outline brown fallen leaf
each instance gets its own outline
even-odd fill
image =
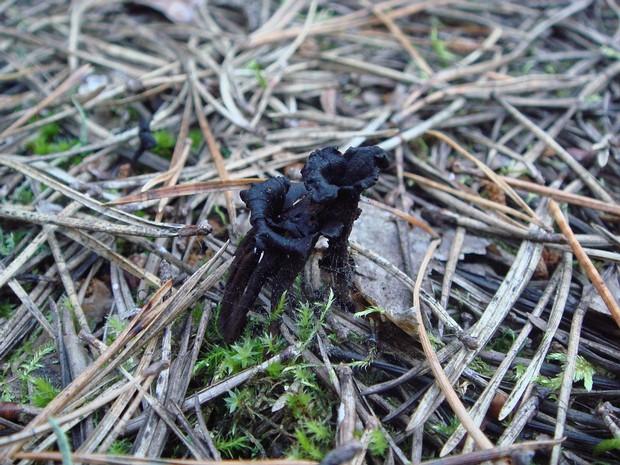
[[[109,312],[113,302],[113,298],[110,289],[109,285],[98,279],[93,279],[90,283],[87,292],[87,294],[82,304],[82,307],[91,328],[93,328],[97,326]]]

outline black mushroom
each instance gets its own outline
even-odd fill
[[[387,168],[389,161],[387,153],[379,147],[350,148],[342,155],[334,146],[313,151],[302,171],[303,183],[291,183],[287,178],[279,177],[252,186],[239,194],[251,213],[250,220],[252,227],[236,251],[221,305],[219,326],[225,340],[229,342],[237,338],[244,326],[247,314],[265,284],[270,285],[272,307],[276,304],[283,292],[288,290],[304,266],[320,236],[328,238],[329,246],[319,265],[335,276],[335,283],[345,283],[350,276],[351,269],[347,243],[353,224],[361,212],[357,206],[362,192],[376,183],[381,169]]]

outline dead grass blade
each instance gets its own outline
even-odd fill
[[[519,179],[502,176],[501,178],[508,184],[517,189],[546,196],[558,201],[593,209],[620,216],[620,207],[613,202],[603,201],[546,186]]]
[[[587,185],[594,195],[605,202],[610,203],[614,203],[613,199],[599,183],[593,175],[588,171],[578,162],[559,144],[543,130],[540,128],[514,107],[500,98],[499,101],[517,120],[554,150],[556,155],[558,155],[567,166],[571,168],[580,179]]]
[[[434,130],[429,130],[427,133],[445,142],[460,154],[472,162],[488,176],[490,180],[497,184],[501,189],[527,213],[530,221],[539,226],[542,226],[542,222],[534,212],[512,188],[483,163],[476,158],[460,146],[453,140],[442,133]]]
[[[562,261],[562,276],[555,295],[552,308],[547,322],[545,322],[545,332],[540,343],[525,372],[517,381],[513,389],[506,400],[499,413],[498,418],[503,419],[510,414],[522,398],[527,389],[531,389],[533,380],[538,374],[551,345],[554,335],[561,321],[565,306],[569,293],[570,285],[572,274],[572,254],[565,254]]]
[[[88,463],[104,465],[106,464],[117,465],[136,465],[151,464],[174,465],[245,465],[253,464],[260,465],[318,465],[317,461],[287,459],[247,460],[228,460],[224,461],[206,460],[162,458],[152,457],[143,457],[117,456],[106,454],[82,454],[74,453],[69,456],[73,463]],[[56,452],[40,452],[36,453],[28,452],[22,452],[15,455],[17,459],[32,460],[40,460],[62,462],[63,458],[61,454]]]
[[[258,374],[264,372],[269,366],[297,356],[298,354],[298,348],[291,346],[275,356],[260,364],[245,370],[225,380],[215,383],[207,388],[201,390],[192,396],[186,399],[181,406],[181,410],[186,411],[193,409],[196,402],[202,404],[207,402],[224,394],[247,381]]]
[[[421,310],[420,301],[420,288],[425,275],[426,268],[436,248],[439,244],[441,240],[436,240],[431,243],[423,260],[422,265],[418,274],[413,292],[414,306],[417,312],[417,323],[419,326],[418,335],[432,371],[439,386],[447,401],[467,431],[474,440],[479,448],[484,449],[492,449],[494,444],[486,437],[477,424],[475,424],[454,390],[450,381],[443,370],[438,360],[425,328],[423,319],[420,314]]]
[[[214,137],[209,124],[205,116],[202,111],[202,105],[199,94],[197,90],[198,82],[196,76],[194,63],[190,63],[189,70],[191,90],[196,117],[204,138],[206,141],[210,152],[221,180],[227,182],[230,178],[223,157]],[[232,195],[228,190],[224,192],[230,223],[234,225],[236,222],[236,211],[233,200]]]
[[[66,227],[84,231],[95,232],[99,232],[116,235],[126,235],[148,237],[178,237],[207,234],[210,231],[205,227],[193,225],[169,225],[162,222],[161,227],[155,228],[144,227],[128,225],[120,225],[103,220],[99,218],[88,215],[82,215],[75,217],[39,213],[26,208],[13,206],[8,204],[4,204],[0,206],[0,217],[12,220],[22,221],[33,224],[44,225],[53,225]]]
[[[616,324],[620,327],[620,307],[617,301],[612,294],[597,270],[575,237],[570,226],[564,217],[559,207],[552,198],[549,202],[549,207],[554,219],[565,236],[578,261],[592,283],[596,288]]]
[[[539,441],[526,442],[500,447],[471,452],[466,454],[460,454],[456,456],[424,461],[420,465],[472,465],[484,462],[484,461],[502,459],[513,459],[520,456],[512,454],[531,451],[541,448],[547,448],[555,446],[563,442],[563,438],[558,439],[550,439]],[[524,453],[523,457],[526,461],[531,454]]]
[[[0,164],[11,168],[38,182],[42,183],[61,193],[70,199],[83,205],[97,212],[123,222],[138,225],[146,225],[158,227],[158,223],[112,208],[106,206],[100,202],[66,185],[30,166],[22,163],[13,158],[5,157],[0,156]]]
[[[542,245],[529,242],[523,242],[509,272],[482,315],[470,330],[468,336],[474,340],[479,348],[484,346],[497,329],[514,304],[518,297],[522,293],[535,269],[542,252]],[[435,385],[427,391],[410,420],[408,426],[410,430],[423,423],[443,399],[440,389]],[[455,379],[465,368],[471,359],[475,356],[476,352],[469,349],[461,349],[451,360],[445,369],[449,379]]]
[[[434,238],[436,238],[439,236],[437,232],[426,223],[402,211],[372,199],[364,197],[362,197],[362,203],[368,203],[384,210],[385,210],[406,221],[412,226],[417,227],[421,229],[428,234]]]
[[[250,179],[193,183],[155,189],[135,194],[130,195],[108,202],[108,205],[119,205],[143,202],[154,200],[199,194],[207,192],[224,192],[233,189],[247,188],[251,183],[264,181],[264,178],[248,178]]]
[[[438,189],[456,196],[463,199],[471,202],[483,207],[503,213],[511,215],[524,221],[530,221],[531,217],[512,208],[502,204],[484,198],[480,196],[461,191],[431,180],[422,176],[420,176],[404,171],[403,176],[425,185]]]
[[[16,129],[17,129],[30,119],[52,103],[61,96],[66,93],[77,84],[91,71],[91,67],[88,65],[84,65],[71,74],[67,79],[48,95],[45,97],[36,105],[23,114],[0,134],[0,139],[4,139],[14,133]]]
[[[501,383],[508,372],[514,360],[519,352],[528,341],[528,337],[534,328],[532,321],[527,321],[504,358],[493,374],[488,384],[474,405],[470,410],[470,414],[472,418],[477,424],[481,424],[500,388]],[[531,314],[533,318],[539,318],[555,291],[560,279],[561,272],[559,267],[550,280],[543,294]],[[465,428],[460,424],[455,431],[446,442],[441,452],[441,456],[449,454],[458,444],[463,438],[466,433]]]
[[[136,385],[148,377],[156,376],[159,372],[167,368],[167,363],[158,363],[149,368],[121,387],[110,391],[105,395],[98,398],[86,406],[82,408],[77,409],[70,413],[56,418],[57,423],[61,424],[68,423],[74,420],[81,420],[99,408],[105,405]],[[11,435],[7,437],[0,438],[0,446],[5,449],[0,449],[0,457],[7,459],[13,456],[13,452],[20,443],[51,431],[52,427],[47,421],[51,410],[48,406],[30,425],[25,431]],[[79,379],[83,379],[85,374],[82,374]]]

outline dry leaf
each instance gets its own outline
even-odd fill
[[[362,214],[355,223],[350,238],[364,247],[378,254],[401,270],[405,270],[396,223],[393,215],[386,211],[368,204],[362,204]],[[412,301],[411,289],[389,273],[384,269],[365,257],[356,254],[355,258],[357,278],[360,284],[360,288],[381,307],[395,309],[403,308],[407,309],[411,307]],[[409,231],[410,252],[413,269],[417,270],[430,242],[430,236],[416,228]]]

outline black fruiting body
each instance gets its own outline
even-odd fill
[[[241,192],[241,198],[250,210],[252,227],[236,251],[222,301],[219,326],[226,341],[231,341],[238,337],[245,323],[247,313],[255,301],[264,284],[271,285],[272,307],[277,302],[283,292],[289,288],[298,274],[303,268],[320,236],[325,236],[329,242],[328,250],[320,264],[335,275],[337,283],[348,280],[349,261],[347,243],[353,224],[360,212],[357,206],[362,192],[377,182],[380,170],[386,168],[389,163],[388,155],[383,149],[374,146],[348,149],[343,155],[334,146],[313,151],[302,171],[303,183],[292,183],[286,178],[278,177],[259,184],[252,184],[250,188]]]

